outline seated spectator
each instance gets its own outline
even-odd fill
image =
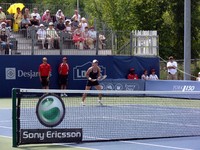
[[[75,9],[74,14],[71,19],[71,20],[75,21],[80,22],[81,18],[80,14],[79,14],[77,9],[76,11]]]
[[[96,44],[97,32],[95,31],[93,26],[91,26],[89,32],[89,37],[92,38],[93,42],[93,45],[90,46],[90,49],[93,49],[94,48]]]
[[[31,19],[33,19],[35,15],[36,18],[34,18],[38,20],[39,23],[41,19],[40,13],[39,15],[37,8],[33,8],[33,13],[31,15]]]
[[[6,16],[4,12],[3,11],[2,7],[0,7],[0,24],[2,22],[6,22]]]
[[[132,67],[129,71],[129,73],[127,77],[127,79],[134,80],[138,80],[138,76],[135,72],[135,69],[133,68]]]
[[[141,79],[146,80],[150,79],[149,78],[147,69],[146,71],[145,69],[141,77]]]
[[[28,19],[25,13],[24,16],[24,17],[21,22],[21,28],[23,29],[27,29],[30,25],[31,27],[31,23],[29,17]]]
[[[66,29],[65,25],[63,21],[63,20],[62,16],[60,19],[59,17],[59,20],[56,26],[56,29],[60,31],[64,31]]]
[[[47,37],[47,33],[43,24],[40,24],[40,28],[38,30],[36,34],[37,34],[37,38],[40,42],[41,39],[42,43],[42,49],[45,49],[45,44]],[[50,41],[49,42],[50,44]]]
[[[16,13],[14,15],[14,21],[17,25],[18,24],[19,27],[23,18],[22,12],[21,11],[19,7],[18,6]]]
[[[38,20],[36,15],[34,15],[32,19],[30,21],[32,26],[38,27],[39,25],[39,20]]]
[[[28,18],[30,20],[32,18],[30,12],[28,8],[25,8],[24,16],[25,14],[27,19]]]
[[[59,22],[59,20],[61,17],[64,22],[65,18],[65,17],[62,11],[59,9],[56,14],[56,21]]]
[[[74,31],[73,36],[73,40],[75,44],[75,46],[79,49],[83,49],[83,44],[84,40],[83,35],[81,30],[81,26],[79,25],[77,29]]]
[[[150,80],[159,80],[158,75],[157,77],[156,72],[154,68],[153,70],[152,68],[151,73],[149,77]]]
[[[0,40],[1,46],[4,51],[5,49],[5,54],[9,54],[9,50],[13,48],[13,44],[9,41],[9,38],[6,34],[6,30],[5,29],[1,29]]]
[[[2,22],[1,25],[0,29],[3,30],[1,29],[5,29],[6,30],[6,34],[9,39],[11,35],[10,28],[6,27],[6,23],[4,22]]]
[[[200,81],[200,73],[199,71],[198,76],[196,79],[198,81]]]
[[[89,27],[88,26],[87,20],[83,17],[82,19],[81,17],[81,22],[78,24],[81,25],[81,31],[84,32],[85,31],[85,27]]]
[[[91,45],[93,45],[93,41],[92,37],[91,39],[89,35],[89,31],[88,27],[85,27],[85,31],[83,32],[84,44],[84,48],[87,49],[91,49],[95,48]]]
[[[105,45],[106,45],[105,42],[106,39],[104,35],[103,34],[99,34],[99,38],[98,43],[99,41],[98,46],[99,44],[99,49],[104,49]]]
[[[65,24],[66,30],[65,28],[66,32],[67,32],[71,34],[72,34],[72,29],[71,22],[68,18],[65,22]]]
[[[55,29],[54,30],[54,25],[52,21],[51,23],[50,21],[49,26],[47,29],[47,39],[49,40],[49,44],[48,48],[50,49],[50,48],[54,49],[54,42],[56,42],[58,47],[59,47],[60,38],[57,33]]]
[[[48,10],[46,10],[43,15],[42,17],[42,21],[47,23],[52,21],[51,14],[50,16],[50,11]]]

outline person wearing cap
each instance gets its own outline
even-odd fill
[[[32,26],[38,27],[39,26],[39,22],[41,21],[38,20],[36,15],[33,15],[33,17],[30,21]]]
[[[63,90],[67,88],[67,84],[69,71],[69,64],[67,62],[67,57],[63,57],[62,62],[63,63],[60,63],[58,70],[59,76],[59,80],[60,88]],[[62,92],[61,96],[67,96],[67,94],[63,93]]]
[[[156,75],[156,71],[157,70],[153,69],[152,68],[151,73],[149,77],[149,80],[159,80],[158,76]]]
[[[66,21],[65,19],[65,25],[66,29],[65,27],[66,32],[69,32],[67,33],[72,34],[72,31],[71,20],[67,19]]]
[[[50,21],[49,26],[47,29],[47,38],[49,42],[49,46],[48,46],[50,50],[51,48],[54,49],[54,41],[58,42],[57,43],[57,45],[59,48],[60,38],[57,33],[55,29],[54,30],[54,25],[52,21],[51,23]]]
[[[6,27],[6,22],[2,22],[0,28],[0,30],[5,29],[6,30],[6,34],[9,39],[11,35],[10,29]]]
[[[62,18],[62,20],[65,20],[65,17],[62,11],[62,10],[59,9],[56,13],[56,21],[59,22],[59,19]]]
[[[168,74],[167,79],[170,80],[177,80],[177,66],[178,66],[176,61],[174,59],[172,55],[171,57],[170,55],[169,60],[167,63]]]
[[[39,71],[39,78],[43,89],[49,89],[49,85],[51,70],[52,72],[51,67],[51,65],[47,63],[47,58],[45,57],[43,57],[42,62],[42,64],[40,64],[39,69],[38,73]]]
[[[135,69],[134,68],[130,68],[129,73],[127,76],[127,79],[132,80],[138,80],[138,76],[135,72]]]
[[[39,28],[40,26],[39,30],[38,28],[36,35],[37,33],[37,37],[38,41],[42,41],[42,49],[45,49],[45,43],[47,39],[47,33],[43,24],[40,24]],[[49,42],[50,42],[50,41],[49,40]]]
[[[38,9],[37,8],[33,8],[33,13],[31,13],[31,18],[32,20],[35,15],[36,18],[34,19],[37,19],[40,23],[41,17],[39,13],[38,14]]]
[[[42,21],[48,23],[52,21],[51,14],[50,16],[50,11],[48,10],[46,10],[43,15],[42,17]]]
[[[0,39],[0,43],[3,50],[5,50],[5,54],[9,54],[9,49],[10,51],[13,47],[13,42],[12,44],[9,40],[9,38],[6,34],[6,29],[2,28],[4,29],[1,29]]]
[[[92,89],[90,88],[94,86],[97,89],[95,90],[100,90],[102,89],[98,81],[98,80],[101,76],[101,70],[99,66],[98,65],[98,60],[94,59],[92,62],[92,66],[88,68],[88,70],[86,72],[87,83],[86,85],[85,90],[89,90]],[[87,95],[85,92],[82,97],[82,105],[85,106],[85,100]],[[101,102],[102,96],[101,94],[97,95],[99,96],[99,100],[98,101],[101,106],[102,104],[102,100]]]
[[[198,72],[198,77],[196,77],[196,81],[200,81],[200,72]]]

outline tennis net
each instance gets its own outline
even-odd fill
[[[174,137],[195,136],[200,136],[200,101],[197,99],[190,99],[187,95],[196,95],[197,98],[200,94],[200,91],[186,92],[160,91],[97,91],[93,90],[89,91],[79,90],[52,90],[30,89],[13,89],[13,146],[15,147],[21,144],[42,143],[54,143],[81,142],[98,141],[121,140],[137,139],[158,138]],[[85,106],[81,106],[82,96],[83,92],[88,94],[85,102]],[[99,105],[98,96],[99,92],[103,95],[102,100],[103,105]],[[186,95],[187,99],[181,98],[173,98],[171,95],[179,97],[180,96]],[[68,95],[64,97],[59,96],[64,93]],[[160,95],[164,95],[164,97],[160,97]]]

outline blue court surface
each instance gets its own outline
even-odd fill
[[[200,150],[200,136],[194,136],[196,137],[191,137],[171,138],[156,139],[140,140],[130,140],[126,141],[106,142],[93,142],[89,143],[73,144],[75,143],[67,144],[63,144],[63,145],[80,148],[85,148],[89,150]],[[12,118],[11,113],[12,113],[11,109],[0,109],[0,136],[3,137],[11,137],[12,135]],[[191,125],[190,128],[194,128]],[[197,119],[200,119],[200,115],[199,118]]]

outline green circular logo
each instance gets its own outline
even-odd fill
[[[43,96],[39,99],[39,100],[36,107],[36,113],[37,117],[41,124],[42,124],[47,127],[54,127],[60,124],[64,118],[65,114],[65,107],[63,102],[61,98],[56,95],[52,94],[47,94]]]

